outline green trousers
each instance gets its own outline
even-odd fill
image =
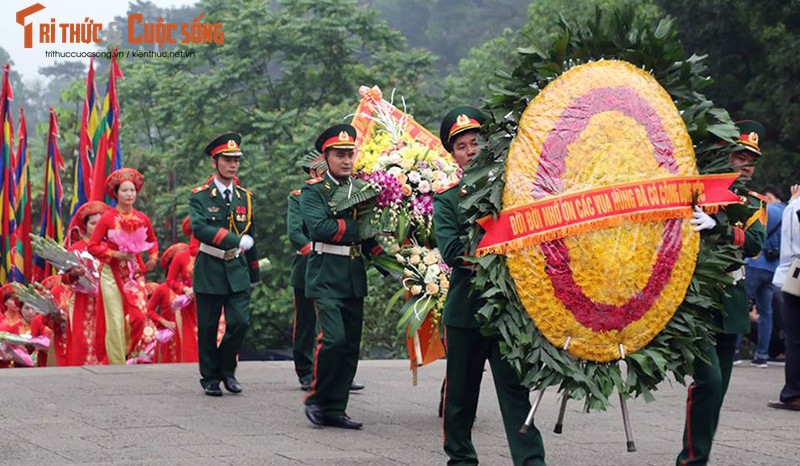
[[[476,413],[485,361],[489,359],[507,439],[514,465],[544,465],[544,451],[541,433],[533,426],[526,435],[521,435],[519,431],[530,409],[529,390],[520,384],[518,376],[510,364],[501,357],[497,339],[483,336],[478,329],[447,326],[445,332],[447,359],[443,421],[444,433],[444,449],[449,458],[448,465],[478,465],[478,458],[471,439],[471,432]]]
[[[695,362],[694,380],[688,390],[685,428],[683,436],[683,448],[677,458],[676,464],[680,466],[693,465],[707,465],[709,458],[713,440],[718,424],[722,404],[729,385],[733,364],[736,341],[736,334],[716,334],[716,346],[708,345],[705,352],[710,364],[698,359]]]
[[[313,299],[305,297],[305,290],[301,288],[294,288],[294,316],[293,339],[293,357],[296,373],[301,384],[311,384],[313,365],[313,350],[317,332],[316,317]]]
[[[250,323],[249,301],[250,295],[250,290],[223,295],[196,293],[198,328],[198,345],[200,373],[202,377],[201,383],[204,387],[219,382],[226,377],[234,376],[237,365],[236,357],[239,352]],[[217,334],[220,317],[223,307],[225,315],[226,329],[221,343],[217,347]]]
[[[311,390],[305,401],[306,405],[315,404],[323,406],[327,417],[335,417],[346,412],[350,387],[356,372],[359,356],[363,317],[363,298],[340,299],[336,298],[314,298],[319,331],[315,353],[313,375]]]

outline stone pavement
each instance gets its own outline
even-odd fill
[[[446,464],[441,447],[441,425],[436,413],[444,365],[443,360],[420,370],[419,385],[413,388],[406,361],[361,361],[356,379],[368,388],[351,396],[349,415],[365,424],[363,431],[313,428],[303,415],[300,391],[290,362],[244,362],[237,373],[246,390],[243,395],[212,398],[201,395],[196,365],[17,369],[0,371],[0,465],[57,465],[80,464],[128,465],[152,464],[175,465],[427,465]],[[555,393],[546,393],[536,419],[543,434],[549,465],[671,465],[680,445],[686,389],[678,384],[663,384],[654,403],[629,402],[637,452],[627,453],[620,412],[616,407],[604,413],[582,414],[579,401],[568,405],[563,435],[552,433],[560,401]],[[757,368],[735,368],[713,454],[713,465],[797,465],[800,451],[800,413],[780,411],[766,407],[766,400],[776,398],[783,381],[783,367]],[[482,465],[511,465],[491,380],[484,380],[473,436]]]

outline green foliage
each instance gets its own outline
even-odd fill
[[[247,344],[258,350],[285,345],[291,334],[292,302],[288,281],[292,252],[285,233],[286,198],[289,192],[301,186],[306,177],[296,164],[310,149],[320,130],[346,119],[358,102],[357,86],[378,84],[385,88],[398,87],[413,102],[433,60],[427,52],[409,49],[401,35],[376,18],[375,12],[356,7],[355,0],[284,0],[273,10],[261,0],[201,1],[205,22],[224,23],[225,44],[178,45],[179,49],[196,52],[193,57],[167,60],[127,60],[121,63],[126,78],[118,82],[122,116],[122,136],[126,165],[139,167],[147,179],[138,206],[153,217],[159,240],[166,245],[178,239],[175,227],[187,213],[188,190],[204,182],[213,172],[210,161],[201,151],[215,135],[227,130],[242,132],[244,157],[240,175],[243,185],[254,192],[256,238],[259,254],[270,258],[273,267],[262,277],[266,286],[256,290],[252,301],[253,325]]]
[[[470,50],[499,35],[507,28],[517,29],[523,26],[528,2],[516,0],[495,0],[488,2],[477,0],[363,0],[359,3],[367,4],[379,11],[389,24],[400,31],[408,38],[411,45],[429,50],[439,58],[436,64],[439,73],[451,70]]]
[[[764,155],[757,168],[754,181],[758,188],[773,185],[782,186],[788,198],[788,186],[795,183],[800,176],[800,90],[795,77],[800,73],[800,0],[754,0],[744,1],[702,0],[662,0],[658,2],[664,11],[674,16],[681,29],[680,35],[688,48],[709,54],[708,65],[716,84],[707,91],[709,97],[728,109],[736,120],[755,119],[764,124],[767,130],[766,136],[761,142]]]
[[[642,1],[624,0],[586,0],[578,2],[565,2],[561,0],[541,0],[530,3],[527,13],[528,20],[524,26],[518,30],[507,28],[500,34],[471,49],[458,63],[458,71],[447,77],[444,82],[442,95],[448,108],[466,104],[477,104],[479,100],[491,94],[491,88],[502,85],[507,73],[519,63],[519,56],[516,52],[517,48],[551,42],[560,29],[559,25],[562,18],[576,24],[587,23],[594,19],[595,9],[606,10],[628,6],[632,8],[637,18],[646,21],[654,21],[658,16],[659,12],[653,0]]]
[[[547,47],[532,44],[520,50],[519,64],[508,76],[502,87],[497,87],[487,110],[495,117],[489,124],[487,144],[482,154],[465,173],[465,183],[474,187],[473,193],[464,200],[461,207],[470,220],[500,212],[505,158],[519,118],[531,99],[552,80],[572,66],[601,58],[625,60],[650,71],[672,97],[683,117],[695,145],[698,166],[702,174],[726,169],[726,155],[715,145],[720,138],[729,139],[737,134],[726,112],[716,107],[699,92],[710,83],[701,57],[687,54],[682,48],[671,20],[665,19],[654,25],[630,6],[603,14],[598,8],[593,19],[582,25],[563,20],[559,21],[559,31]],[[550,344],[537,329],[523,307],[503,256],[489,255],[476,260],[480,266],[474,285],[488,301],[478,314],[485,333],[500,335],[502,353],[520,374],[524,385],[537,389],[555,386],[569,398],[585,399],[587,410],[605,409],[615,388],[626,396],[643,396],[650,399],[659,382],[671,375],[680,382],[692,371],[694,360],[702,353],[701,346],[713,341],[712,310],[719,311],[725,285],[731,282],[725,271],[730,265],[741,262],[731,246],[723,245],[717,236],[704,236],[697,268],[684,301],[662,332],[643,349],[627,358],[627,375],[624,379],[618,364],[578,360]],[[469,233],[473,243],[478,232],[476,228]]]

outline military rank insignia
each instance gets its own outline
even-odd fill
[[[238,222],[246,222],[247,220],[247,208],[244,206],[237,206],[236,208],[235,219]]]

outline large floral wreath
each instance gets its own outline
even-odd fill
[[[554,385],[568,398],[585,399],[587,409],[605,409],[615,388],[624,396],[652,397],[651,392],[670,374],[681,383],[714,335],[713,312],[720,312],[725,285],[732,283],[724,270],[742,259],[732,247],[715,236],[705,236],[701,248],[688,232],[686,223],[679,219],[637,224],[635,228],[601,230],[543,244],[540,252],[530,256],[489,254],[476,260],[480,266],[474,284],[487,300],[478,314],[486,332],[499,335],[504,356],[521,375],[523,385],[540,390]],[[487,126],[486,143],[482,156],[467,170],[464,180],[471,194],[462,200],[462,208],[471,222],[500,212],[505,202],[514,202],[504,195],[509,178],[510,146],[518,131],[523,112],[543,88],[575,66],[603,59],[620,59],[649,71],[670,96],[681,115],[694,145],[697,167],[701,174],[730,171],[719,140],[731,142],[737,131],[726,111],[714,107],[699,91],[709,83],[701,57],[684,53],[669,19],[661,21],[655,29],[635,23],[632,13],[616,12],[608,17],[598,14],[596,21],[583,27],[562,23],[560,32],[548,50],[532,47],[520,50],[520,63],[508,77],[505,88],[494,96],[487,109],[494,117]],[[646,308],[655,309],[650,318],[636,322],[640,333],[649,335],[632,353],[609,358],[608,346],[598,345],[595,354],[589,345],[578,356],[553,345],[553,334],[566,333],[562,326],[578,322],[595,335],[621,329],[620,322],[592,319],[609,301],[619,306],[634,306],[621,315],[632,315]],[[657,254],[643,255],[632,249],[616,256],[618,260],[635,259],[624,271],[600,269],[604,255],[612,254],[613,245],[629,243],[636,234],[649,246],[660,244]],[[553,273],[563,273],[565,268],[570,270],[570,280],[557,281],[576,285],[536,292],[536,307],[543,309],[541,318],[532,320],[526,311],[534,298],[531,290],[548,286]],[[560,167],[565,170],[582,171],[625,170],[624,160],[603,161],[600,166]],[[599,289],[595,283],[609,283],[607,274],[619,284],[615,289]],[[482,230],[476,226],[469,235],[475,245]],[[615,359],[623,356],[628,370],[623,371]],[[611,120],[606,127],[614,131],[635,129],[616,128]],[[583,256],[570,258],[569,251],[576,251]],[[561,318],[569,308],[571,319]],[[667,266],[673,274],[660,273]],[[679,297],[689,285],[682,302]]]

